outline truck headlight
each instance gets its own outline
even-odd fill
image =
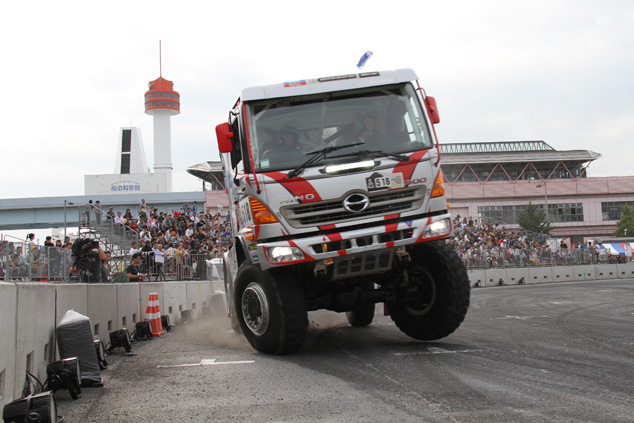
[[[442,235],[449,233],[450,229],[450,224],[449,219],[443,219],[432,223],[425,228],[423,237],[427,238],[434,237]]]
[[[277,263],[288,262],[292,261],[303,260],[305,256],[301,250],[297,247],[283,246],[275,247],[266,249],[268,260],[272,263]]]

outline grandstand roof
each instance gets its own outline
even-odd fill
[[[220,161],[209,161],[201,163],[189,167],[185,170],[192,175],[206,182],[212,183],[215,181],[222,185],[221,181],[223,181],[223,175],[222,166]]]
[[[582,163],[594,161],[602,156],[598,153],[588,150],[574,150],[558,151],[543,141],[512,141],[469,143],[445,143],[440,145],[443,164],[467,164],[490,163],[534,162],[571,162]]]

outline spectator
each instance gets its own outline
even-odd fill
[[[150,209],[150,207],[146,204],[145,199],[142,199],[140,204],[139,207],[139,216],[140,218],[143,214],[144,217],[147,217],[148,212]]]
[[[163,270],[164,261],[166,253],[161,244],[155,244],[153,249],[154,255],[154,259],[156,266],[156,275],[155,282],[161,277],[164,282],[166,279]]]
[[[177,271],[177,276],[178,280],[182,280],[185,274],[186,258],[189,253],[184,249],[183,244],[179,243],[177,248],[174,254],[175,258],[175,263]]]
[[[130,257],[135,256],[133,255],[140,251],[141,250],[137,249],[137,244],[136,242],[132,242],[131,244],[131,248],[129,252]]]
[[[94,206],[96,218],[96,223],[99,224],[101,223],[101,213],[102,213],[100,201],[98,200],[97,199]]]
[[[141,273],[141,253],[137,252],[132,257],[132,261],[130,265],[126,269],[126,276],[130,282],[140,282],[144,280],[142,279],[148,275]]]

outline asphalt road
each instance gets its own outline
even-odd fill
[[[366,328],[351,328],[343,315],[322,311],[309,314],[311,322],[306,345],[292,356],[268,356],[255,352],[242,336],[233,333],[226,318],[209,318],[178,326],[160,338],[135,343],[131,354],[108,355],[109,367],[102,372],[104,388],[84,388],[80,399],[72,401],[66,391],[57,392],[59,414],[68,422],[159,422],[182,421],[230,422],[634,422],[634,280],[605,281],[515,286],[474,289],[467,319],[455,333],[439,342],[416,342],[401,333],[378,305],[374,323]]]

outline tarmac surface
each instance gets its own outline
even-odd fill
[[[472,290],[471,306],[465,323],[452,335],[438,342],[419,342],[402,334],[378,304],[374,322],[366,328],[351,328],[344,315],[323,311],[309,313],[310,324],[307,342],[297,354],[286,356],[268,356],[254,351],[243,337],[233,332],[226,317],[202,317],[194,322],[174,326],[165,336],[134,342],[131,354],[119,347],[106,357],[110,365],[102,372],[104,388],[83,388],[81,397],[74,402],[66,391],[57,391],[58,413],[68,422],[373,422],[633,422],[634,414],[634,279],[483,288]]]

